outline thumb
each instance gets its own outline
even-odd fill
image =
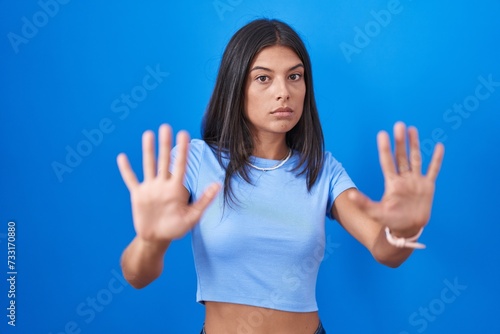
[[[353,191],[348,193],[348,197],[359,209],[375,220],[380,221],[382,217],[382,212],[381,203],[373,201],[365,195],[359,191]]]
[[[189,209],[187,213],[185,218],[189,223],[194,224],[200,219],[203,213],[211,202],[212,202],[217,195],[222,186],[218,183],[213,183],[205,190],[201,197],[196,202],[189,206]]]

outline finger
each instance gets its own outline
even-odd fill
[[[161,124],[159,131],[159,143],[158,166],[158,177],[166,179],[170,173],[169,172],[170,157],[172,137],[172,130],[170,126],[166,124]]]
[[[153,132],[148,130],[144,132],[142,138],[143,160],[143,164],[144,180],[150,179],[154,178],[155,174],[155,167],[154,136]]]
[[[442,163],[444,155],[444,145],[441,143],[437,143],[434,149],[433,155],[427,171],[427,177],[431,179],[431,180],[435,182],[439,173]]]
[[[399,174],[401,174],[410,171],[410,166],[408,160],[406,145],[406,128],[405,124],[401,122],[397,122],[394,126],[395,151],[395,156],[396,164]]]
[[[381,205],[378,203],[373,201],[359,191],[353,191],[348,193],[348,198],[351,200],[364,212],[372,218],[377,221],[381,221],[383,217],[382,212]]]
[[[176,141],[178,148],[178,153],[174,165],[174,169],[172,175],[176,182],[182,183],[184,179],[186,168],[188,151],[189,137],[188,133],[184,131],[180,131],[176,137]]]
[[[379,155],[379,159],[383,174],[386,179],[396,175],[396,169],[394,163],[393,157],[391,151],[391,147],[389,137],[386,131],[380,131],[377,136],[377,143]]]
[[[200,199],[191,205],[187,214],[186,219],[189,224],[195,224],[201,217],[203,213],[211,202],[212,202],[219,192],[222,186],[218,183],[213,183],[205,190]]]
[[[410,151],[410,160],[411,170],[415,172],[421,173],[422,161],[420,147],[418,131],[415,127],[409,127],[408,130],[409,141]]]
[[[140,184],[139,183],[136,176],[131,167],[128,159],[126,155],[122,153],[117,156],[117,162],[120,173],[125,184],[129,190],[130,191],[131,191],[136,187]]]

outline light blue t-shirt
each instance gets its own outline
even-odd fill
[[[325,153],[324,166],[313,188],[308,193],[305,175],[299,176],[291,170],[299,163],[299,156],[296,151],[281,168],[270,171],[262,171],[250,168],[251,185],[238,176],[233,176],[232,185],[238,204],[224,207],[222,190],[192,231],[192,244],[197,277],[197,302],[214,301],[251,305],[292,312],[309,312],[318,310],[315,293],[318,270],[324,255],[325,245],[325,216],[331,217],[331,208],[334,200],[342,192],[355,186],[339,162],[335,160],[329,152]],[[223,184],[225,173],[212,150],[204,141],[195,139],[190,142],[187,171],[184,184],[191,195],[191,200],[196,201],[210,184],[217,181]],[[260,167],[272,167],[280,161],[251,157],[251,163]],[[173,161],[177,151],[175,147],[172,153]]]

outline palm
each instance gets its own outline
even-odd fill
[[[118,156],[118,165],[123,179],[130,192],[134,225],[137,235],[147,241],[167,241],[182,237],[195,225],[208,205],[214,198],[219,188],[219,184],[213,184],[209,187],[198,201],[190,205],[187,204],[189,195],[182,182],[184,178],[186,167],[189,136],[184,132],[180,132],[177,137],[177,143],[179,147],[179,152],[174,165],[174,175],[168,172],[171,148],[171,128],[164,124],[160,129],[158,164],[156,162],[154,152],[154,135],[148,131],[143,134],[143,159],[144,181],[139,183],[128,161],[127,157],[123,154]]]
[[[426,224],[430,217],[430,212],[434,191],[434,183],[421,176],[412,176],[397,176],[386,181],[385,184],[385,191],[380,203],[382,212],[381,220],[392,229],[396,229],[401,225],[415,226],[417,225],[422,226]]]
[[[179,189],[172,182],[161,180],[155,180],[151,182],[144,182],[136,189],[131,193],[131,197],[134,226],[137,234],[145,240],[156,239],[165,239],[169,240],[182,237],[189,229],[190,225],[186,217],[188,212],[188,205],[179,200],[178,196],[174,195],[186,190]]]
[[[389,227],[392,231],[417,230],[426,225],[430,217],[436,178],[439,172],[444,152],[443,145],[437,145],[426,176],[421,173],[421,156],[417,130],[413,128],[408,129],[410,153],[409,158],[406,149],[406,133],[405,126],[401,123],[397,123],[394,128],[396,145],[394,156],[392,155],[388,135],[384,132],[379,133],[378,138],[379,157],[385,181],[385,190],[380,202],[374,202],[363,196],[358,197],[358,202],[367,213],[378,222]]]

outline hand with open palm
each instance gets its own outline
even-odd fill
[[[385,131],[379,132],[377,139],[380,163],[384,177],[385,189],[382,199],[378,202],[373,201],[359,192],[354,192],[349,195],[357,203],[360,208],[376,221],[390,229],[394,235],[408,237],[415,234],[429,222],[435,186],[435,182],[440,169],[444,154],[444,147],[441,143],[436,145],[426,176],[422,174],[422,160],[417,129],[413,127],[407,129],[403,123],[399,122],[394,125],[395,149],[394,157],[392,153],[389,137]],[[408,133],[409,141],[409,156],[406,147],[406,133]]]
[[[117,158],[118,167],[124,182],[130,192],[134,226],[137,236],[147,243],[166,242],[183,237],[199,220],[204,211],[215,197],[220,189],[220,184],[214,183],[209,186],[199,200],[192,204],[188,204],[189,194],[183,185],[186,169],[189,139],[189,135],[184,131],[179,132],[176,139],[178,147],[178,154],[174,165],[173,174],[169,173],[169,169],[172,139],[172,131],[169,125],[163,124],[159,130],[159,145],[158,162],[155,157],[154,133],[148,130],[142,136],[144,180],[140,183],[131,167],[126,155],[122,153]]]

